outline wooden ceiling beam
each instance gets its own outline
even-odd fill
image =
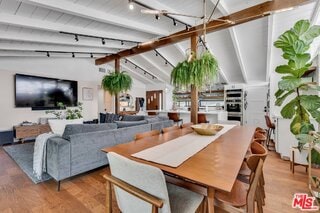
[[[224,22],[212,20],[207,25],[207,32],[212,32],[228,28],[237,25],[258,19],[269,15],[273,12],[284,10],[289,8],[296,7],[309,2],[311,2],[314,0],[274,0],[272,1],[268,1],[263,3],[240,11],[220,18],[221,19],[229,20],[233,22],[231,23]],[[130,49],[121,51],[115,54],[96,59],[95,64],[98,65],[104,64],[114,60],[118,58],[126,57],[142,53],[158,48],[168,45],[176,43],[189,38],[194,35],[198,35],[202,34],[203,30],[203,25],[199,25],[189,29],[178,32],[171,35],[160,38],[153,41],[143,43],[136,46]]]

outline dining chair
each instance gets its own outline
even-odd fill
[[[267,137],[262,133],[259,131],[255,131],[254,136],[254,137],[253,141],[257,142],[261,144],[266,144]]]
[[[290,169],[294,175],[295,171],[295,166],[304,166],[306,168],[306,172],[308,172],[308,169],[309,163],[307,159],[308,159],[308,151],[307,149],[303,149],[300,151],[297,146],[293,146],[291,147],[290,164]]]
[[[239,172],[238,179],[243,182],[249,184],[250,180],[249,181],[251,174],[252,176],[252,169],[250,169],[248,164],[248,160],[251,156],[255,156],[265,161],[266,158],[268,154],[268,151],[264,146],[257,142],[253,142],[250,147],[252,155],[249,156],[243,164],[242,167]],[[262,203],[264,206],[265,192],[265,188],[264,190],[265,183],[263,171],[262,172],[260,182],[261,188],[260,186],[262,197]]]
[[[209,123],[209,121],[207,119],[205,114],[198,114],[198,123]]]
[[[255,132],[258,132],[266,136],[267,136],[267,131],[264,129],[260,127],[257,127],[255,130]]]
[[[135,136],[135,140],[137,140],[147,137],[156,136],[154,135],[159,135],[160,133],[160,131],[158,130],[154,130],[150,131],[141,133],[137,133]]]
[[[265,119],[267,127],[268,127],[267,132],[267,134],[266,145],[269,150],[270,145],[271,135],[273,132],[274,134],[275,128],[275,124],[273,123],[272,122],[269,115],[265,115]]]
[[[175,112],[168,112],[168,114],[169,120],[173,120],[173,122],[177,124],[179,127],[180,121],[182,125],[183,121],[184,120],[179,117],[179,113]]]
[[[181,128],[178,126],[170,126],[172,127],[167,127],[162,129],[163,134],[164,133],[177,130]]]
[[[111,152],[107,154],[110,166],[111,175],[103,175],[106,180],[107,198],[106,205],[106,212],[112,212],[112,195],[111,186],[114,186],[116,200],[121,212],[125,213],[132,212],[153,212],[151,213],[160,212],[164,213],[179,212],[196,212],[204,200],[204,196],[186,189],[168,183],[166,183],[164,175],[161,170],[155,167],[133,161],[115,153]]]
[[[240,121],[232,120],[218,120],[218,124],[227,124],[239,126],[241,125],[241,122]]]
[[[238,180],[236,180],[230,193],[227,192],[217,191],[215,195],[215,205],[220,208],[228,212],[238,212],[255,213],[255,203],[257,203],[258,212],[260,213],[263,212],[263,209],[261,201],[261,195],[259,189],[260,177],[261,179],[263,164],[263,160],[259,157],[252,155],[248,160],[250,169],[252,169],[252,175],[250,179],[250,183],[248,187],[248,185]]]
[[[187,128],[193,126],[191,125],[195,125],[191,122],[187,123],[185,123],[181,125],[181,128]]]

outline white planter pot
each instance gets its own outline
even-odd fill
[[[62,136],[63,133],[65,129],[66,125],[71,124],[82,124],[83,122],[83,118],[81,118],[79,119],[68,120],[64,119],[54,119],[48,120],[50,127],[53,133],[57,134],[61,136]]]

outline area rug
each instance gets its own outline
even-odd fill
[[[35,184],[46,181],[52,178],[51,176],[45,173],[43,175],[41,180],[37,179],[33,173],[33,160],[34,142],[30,143],[27,143],[15,145],[5,146],[3,148],[7,153],[17,164],[24,172]]]

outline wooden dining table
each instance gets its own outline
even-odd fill
[[[172,167],[155,163],[130,156],[133,154],[141,151],[167,142],[174,139],[193,132],[191,128],[180,129],[155,136],[149,137],[123,144],[120,144],[115,146],[102,149],[103,152],[114,152],[135,161],[151,165],[160,169],[165,173],[182,180],[196,184],[205,188],[206,190],[205,196],[206,194],[207,211],[211,213],[214,212],[214,198],[216,190],[230,192],[236,180],[239,171],[253,137],[255,129],[255,127],[241,126],[236,126],[219,137],[203,149],[192,156],[177,167]],[[207,137],[205,136],[199,136],[200,137]]]

